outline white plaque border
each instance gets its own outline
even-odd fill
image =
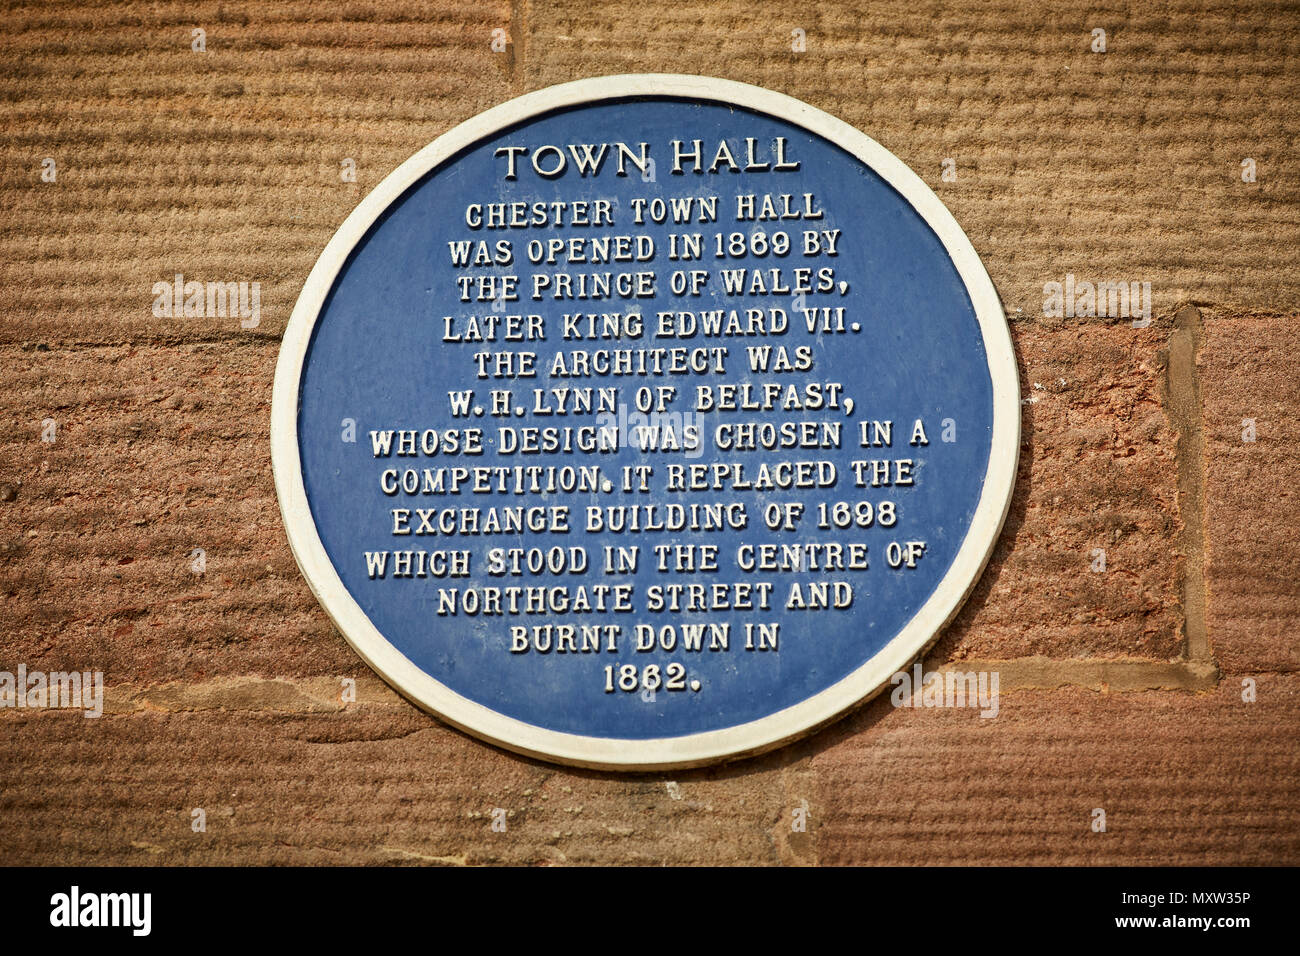
[[[790,96],[733,80],[674,74],[630,74],[581,79],[525,94],[465,121],[426,146],[391,173],[354,209],[326,246],[307,279],[286,327],[274,377],[271,420],[271,453],[278,499],[292,551],[306,581],[333,623],[367,664],[407,698],[449,723],[480,738],[528,756],[591,768],[649,771],[696,766],[758,754],[810,733],[879,694],[894,673],[905,669],[931,646],[976,584],[995,545],[1011,502],[1020,446],[1019,380],[1009,329],[995,287],[965,233],[933,191],[899,159],[854,127]],[[648,95],[686,97],[737,105],[790,122],[837,144],[873,169],[914,207],[943,243],[965,285],[980,327],[992,382],[993,422],[990,458],[981,496],[968,532],[948,572],[917,613],[890,642],[862,666],[822,692],[765,718],[715,731],[655,739],[599,738],[554,731],[514,719],[461,696],[417,667],[386,640],[347,591],[329,559],[312,519],[302,477],[297,430],[300,382],[307,348],[323,303],[347,257],[380,215],[421,177],[467,147],[510,125],[557,109],[613,99]]]

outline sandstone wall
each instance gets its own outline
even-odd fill
[[[0,838],[12,863],[1300,863],[1300,356],[1300,159],[1300,16],[1289,2],[1035,3],[556,2],[300,3],[46,3],[9,6],[0,22],[0,669],[102,669],[108,688],[106,716],[0,709]],[[446,727],[393,694],[334,631],[298,573],[279,522],[266,437],[278,340],[308,269],[349,210],[402,160],[459,122],[517,94],[574,78],[626,72],[696,72],[754,83],[796,96],[857,126],[905,161],[939,193],[982,255],[1011,319],[1025,397],[1019,486],[996,553],[978,588],[926,664],[999,669],[1004,700],[994,721],[970,711],[896,710],[881,699],[812,738],[752,761],[669,776],[570,771],[497,751]],[[262,321],[153,318],[151,285],[180,272],[191,278],[262,282]],[[1155,321],[1043,318],[1043,284],[1066,276],[1151,282]],[[342,678],[358,680],[358,701],[339,702]],[[791,829],[792,808],[807,806],[807,832]],[[1106,809],[1107,832],[1092,832],[1093,809]],[[1107,571],[1091,571],[1093,549],[1106,549]],[[1093,28],[1106,30],[1106,53],[1092,52]],[[494,808],[507,810],[506,832],[489,827]],[[355,160],[356,183],[339,178],[342,160]],[[206,832],[191,829],[193,808],[206,809]],[[957,181],[940,179],[945,158],[956,160]]]

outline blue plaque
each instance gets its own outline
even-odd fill
[[[272,443],[277,489],[293,553],[313,592],[357,653],[404,695],[458,727],[513,750],[571,764],[639,770],[696,765],[756,753],[811,731],[875,694],[931,644],[979,578],[1011,500],[1020,438],[1016,362],[998,297],[970,242],[936,196],[892,154],[846,124],[790,97],[735,82],[691,76],[641,75],[582,80],[522,96],[457,126],[390,174],[347,219],[311,271],[285,333],[274,384]]]

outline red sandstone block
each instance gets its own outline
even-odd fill
[[[983,720],[974,709],[893,710],[883,701],[827,732],[825,748],[815,755],[811,769],[820,787],[819,859],[823,863],[1014,865],[1194,865],[1293,864],[1300,858],[1300,749],[1292,729],[1300,715],[1300,681],[1291,675],[1260,678],[1255,704],[1242,701],[1240,683],[1226,679],[1213,693],[1157,692],[1111,695],[1073,689],[1003,695],[997,718]],[[1106,833],[1093,832],[1094,810],[1105,810]]]
[[[1009,516],[988,568],[963,609],[933,652],[932,659],[964,658],[1001,659],[1030,656],[1174,658],[1181,653],[1181,553],[1174,438],[1163,400],[1165,367],[1162,350],[1168,330],[1157,325],[1136,330],[1128,322],[1112,325],[1088,324],[1054,327],[1020,322],[1013,326],[1022,388],[1022,438],[1019,474]]]
[[[98,667],[117,683],[237,674],[292,676],[353,673],[365,667],[333,630],[297,571],[284,538],[273,488],[266,431],[274,348],[245,345],[93,348],[64,351],[7,350],[8,385],[2,392],[6,470],[0,482],[18,486],[16,501],[0,502],[0,597],[5,609],[0,655],[50,669]],[[1162,331],[1096,326],[1057,329],[1017,325],[1025,397],[1021,472],[1011,515],[989,569],[937,652],[957,657],[1090,656],[1173,657],[1180,647],[1175,478],[1169,428],[1160,405]],[[1093,573],[1095,548],[1106,549],[1106,572]],[[56,442],[41,441],[42,421],[55,421]],[[203,550],[203,574],[195,573],[196,550]]]
[[[242,331],[237,317],[155,317],[153,284],[181,274],[194,281],[260,283],[260,324],[246,335],[279,338],[305,277],[330,236],[366,193],[399,164],[455,124],[513,96],[519,69],[513,50],[492,52],[492,30],[511,28],[511,5],[497,2],[316,9],[311,4],[270,2],[248,5],[204,17],[206,53],[191,50],[193,22],[145,3],[28,8],[7,18],[4,42],[7,63],[21,64],[0,77],[0,204],[6,211],[0,235],[0,280],[8,291],[0,322],[0,343],[201,340]],[[41,181],[42,163],[47,156],[57,164],[55,182]],[[342,179],[344,159],[354,160],[355,182]],[[90,43],[64,44],[67,35],[93,38]]]
[[[620,775],[567,770],[500,752],[429,720],[411,708],[295,716],[217,713],[143,714],[86,719],[70,713],[0,711],[7,757],[0,765],[0,835],[13,863],[292,864],[624,863],[669,864],[1294,864],[1300,860],[1300,748],[1292,731],[1300,712],[1300,676],[1261,677],[1256,704],[1246,704],[1231,681],[1212,693],[1156,692],[1114,696],[1073,689],[1003,694],[997,718],[983,719],[976,710],[893,709],[886,698],[808,740],[752,761],[671,775]],[[195,807],[206,810],[206,833],[190,829]],[[1096,808],[1106,810],[1106,833],[1091,830]]]
[[[1295,352],[1300,319],[1294,315],[1252,316],[1229,315],[1206,312],[1204,342],[1199,361],[1206,455],[1207,624],[1213,655],[1223,669],[1233,674],[1272,670],[1300,671],[1300,448],[1300,356]]]
[[[5,350],[6,384],[0,391],[0,482],[17,488],[14,500],[0,503],[0,662],[53,669],[101,669],[110,683],[187,679],[247,673],[281,676],[364,673],[365,666],[337,636],[299,575],[284,536],[272,483],[267,428],[274,347],[244,345],[157,348],[109,347],[63,351]],[[42,421],[54,422],[53,444],[42,441]]]

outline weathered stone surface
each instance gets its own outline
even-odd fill
[[[1212,652],[1226,672],[1300,671],[1300,445],[1300,358],[1295,347],[1300,338],[1300,318],[1293,314],[1243,316],[1211,312],[1205,318],[1205,342],[1200,359],[1206,442],[1207,615]],[[1245,441],[1253,424],[1254,441]]]
[[[27,8],[7,14],[0,85],[0,196],[7,215],[0,231],[0,279],[9,291],[0,320],[0,341],[112,342],[164,337],[204,340],[226,332],[275,341],[321,248],[358,201],[406,158],[455,124],[519,92],[513,43],[500,55],[491,50],[493,29],[511,27],[511,6],[504,2],[393,7],[274,2],[231,4],[191,11],[142,3]],[[156,318],[151,286],[180,272],[189,280],[261,282],[261,314],[258,328],[242,331],[238,318]],[[43,158],[56,160],[56,182],[41,181]],[[193,51],[191,30],[202,25],[207,52]],[[355,182],[341,179],[344,159],[355,161]]]
[[[1208,0],[1123,12],[1070,3],[960,8],[940,4],[650,3],[561,2],[394,7],[227,3],[202,15],[208,52],[190,51],[194,14],[147,4],[25,6],[6,15],[0,82],[0,285],[0,668],[103,669],[109,686],[104,718],[0,709],[0,837],[13,863],[1284,863],[1300,863],[1300,660],[1297,316],[1300,274],[1285,254],[1300,238],[1295,71],[1300,31],[1271,5]],[[704,72],[784,90],[861,128],[921,174],[964,226],[1005,300],[1021,364],[1025,441],[1012,513],[986,574],[929,661],[975,667],[1017,657],[999,713],[891,709],[887,696],[810,739],[757,760],[669,777],[572,772],[496,751],[446,727],[388,692],[333,630],[298,573],[281,530],[266,445],[270,387],[279,335],[307,272],[334,229],[383,175],[453,125],[520,92],[587,75],[644,71]],[[1203,309],[1198,363],[1204,462],[1181,461],[1164,362],[1175,308],[1193,298]],[[1043,319],[1043,283],[1077,277],[1152,282],[1156,322]],[[198,281],[260,281],[261,323],[248,330],[232,317],[154,318],[152,285],[179,272]],[[1204,561],[1205,632],[1213,659],[1183,664],[1185,562]],[[1189,553],[1179,481],[1202,476],[1204,554]],[[347,676],[358,678],[357,704],[335,698]],[[1092,27],[1107,29],[1108,52],[1090,53]],[[207,809],[207,833],[190,831],[193,808]],[[1090,832],[1095,807],[1107,810],[1108,833]],[[1256,679],[1257,704],[1241,701],[1243,678]],[[1107,572],[1092,573],[1093,548],[1106,548]],[[57,161],[57,182],[41,182],[43,158]],[[1258,182],[1241,181],[1244,158],[1257,160]],[[793,29],[806,31],[807,53],[790,51]],[[503,54],[489,46],[498,27],[511,36]],[[956,182],[939,179],[945,157],[956,161]],[[1255,419],[1256,442],[1240,440],[1245,418]],[[789,825],[807,801],[807,833]],[[338,175],[350,157],[357,182]]]
[[[326,620],[296,569],[281,527],[265,434],[275,350],[270,344],[238,341],[222,345],[112,346],[36,351],[10,347],[3,352],[12,388],[0,396],[7,483],[21,483],[22,495],[0,509],[0,596],[9,610],[0,638],[0,656],[52,669],[96,667],[115,682],[253,674],[275,677],[349,674],[365,668]],[[1179,655],[1179,530],[1171,432],[1161,407],[1161,346],[1168,329],[1121,326],[1017,327],[1025,400],[1020,480],[1002,541],[968,605],[935,651],[941,659],[1099,656],[1165,659]],[[1093,573],[1094,548],[1106,549],[1106,572]],[[42,442],[42,421],[55,422],[54,443]]]
[[[1267,3],[1191,0],[1155,7],[1099,7],[1080,1],[959,6],[929,1],[901,6],[880,0],[813,5],[798,1],[615,5],[565,0],[531,7],[522,61],[531,88],[591,75],[639,72],[699,72],[760,85],[791,94],[854,125],[896,154],[934,188],[972,239],[1012,315],[1040,315],[1043,283],[1074,273],[1082,279],[1151,281],[1158,311],[1169,311],[1186,298],[1236,305],[1300,301],[1300,275],[1277,250],[1300,244],[1300,221],[1291,213],[1300,199],[1300,161],[1290,146],[1300,129],[1300,118],[1290,106],[1295,96],[1294,59],[1300,51],[1295,23]],[[1106,53],[1091,52],[1095,27],[1107,31]],[[1257,182],[1243,183],[1241,162],[1256,159]],[[956,160],[956,182],[941,180],[944,158]],[[806,53],[792,52],[796,28],[806,33]]]
[[[1005,695],[997,719],[981,719],[975,710],[897,710],[872,721],[869,713],[827,733],[835,741],[812,760],[822,797],[819,857],[823,863],[1082,864],[1190,865],[1295,863],[1300,857],[1300,751],[1291,738],[1300,710],[1300,680],[1289,675],[1260,679],[1256,704],[1242,702],[1240,682],[1225,681],[1211,694],[1153,692],[1119,695],[1076,690]],[[1092,832],[1093,809],[1105,810],[1107,832]]]
[[[932,656],[938,660],[969,657],[1004,659],[1041,655],[1065,658],[1082,656],[1172,658],[1181,652],[1180,608],[1181,552],[1173,434],[1161,399],[1166,367],[1161,349],[1170,331],[1166,325],[1134,330],[1127,322],[1115,325],[1075,324],[1053,328],[1022,323],[1014,328],[1022,391],[1022,440],[1017,485],[1006,524],[985,574]],[[1098,549],[1105,551],[1105,571],[1100,569]]]
[[[815,737],[757,760],[681,774],[628,776],[564,770],[488,748],[407,708],[292,715],[201,712],[84,718],[66,713],[3,712],[7,759],[0,766],[0,831],[13,863],[551,864],[1050,863],[1293,863],[1300,858],[1300,760],[1292,732],[1300,712],[1300,677],[1274,676],[1260,680],[1258,703],[1247,704],[1227,681],[1214,693],[1153,692],[1111,696],[1083,690],[1005,694],[997,719],[981,719],[976,710],[894,709],[884,700]],[[1091,832],[1092,810],[1106,809],[1107,833]],[[191,831],[193,808],[206,810],[207,832]],[[794,830],[795,810],[807,807],[807,830]],[[491,829],[496,810],[504,811],[505,832]]]
[[[0,507],[0,598],[0,664],[12,670],[19,660],[46,670],[101,669],[110,683],[194,679],[220,675],[357,675],[368,670],[334,632],[297,571],[281,526],[271,473],[267,427],[274,346],[237,342],[214,345],[93,347],[41,352],[8,348],[3,356],[10,387],[0,393],[4,480],[23,482],[22,496]],[[55,422],[54,443],[42,441],[42,421]]]

